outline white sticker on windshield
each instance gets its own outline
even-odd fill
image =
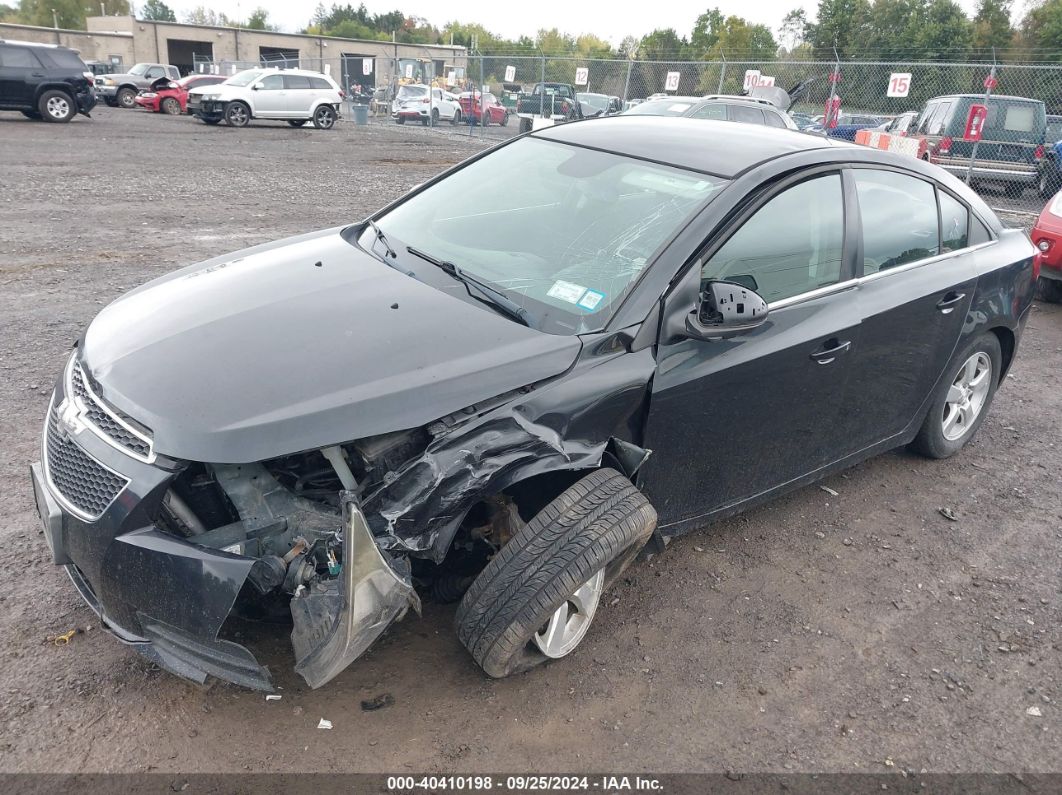
[[[603,293],[592,290],[588,290],[577,303],[577,305],[585,309],[592,311],[598,306],[605,296]]]
[[[586,291],[586,287],[561,280],[557,280],[547,292],[547,296],[569,303],[576,304],[583,296]]]

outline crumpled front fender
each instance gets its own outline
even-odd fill
[[[315,583],[310,590],[293,598],[291,608],[294,624],[291,638],[297,660],[295,669],[313,689],[327,683],[363,653],[393,621],[401,618],[411,606],[419,613],[420,603],[411,583],[408,560],[385,557],[377,546],[355,494],[344,491],[342,495],[343,527],[343,560],[341,575],[333,580]]]

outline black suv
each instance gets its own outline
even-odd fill
[[[0,38],[0,110],[18,110],[30,119],[43,119],[50,122],[68,122],[79,112],[88,115],[96,103],[92,80],[92,75],[76,51],[65,47],[4,40]]]

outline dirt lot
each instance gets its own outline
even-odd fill
[[[676,771],[1062,771],[1062,510],[1059,418],[1062,414],[1062,306],[1036,305],[1016,365],[975,444],[949,462],[931,462],[896,451],[825,482],[836,496],[814,485],[762,509],[688,535],[651,563],[639,563],[609,595],[581,652],[557,665],[499,682],[480,674],[451,631],[453,607],[432,607],[398,625],[363,659],[322,690],[310,692],[291,671],[290,648],[282,635],[266,657],[282,689],[280,702],[223,684],[200,688],[155,669],[101,630],[60,569],[51,566],[29,487],[28,464],[39,457],[39,436],[50,387],[72,343],[100,307],[128,288],[188,262],[277,237],[354,220],[483,145],[462,135],[384,125],[321,132],[265,123],[243,130],[206,127],[191,120],[101,108],[92,119],[55,127],[0,113],[0,546],[9,551],[0,566],[0,765],[4,771]],[[360,702],[388,692],[394,705],[367,713]],[[86,630],[60,648],[47,640],[76,627]],[[332,732],[315,728],[321,716],[334,722]]]

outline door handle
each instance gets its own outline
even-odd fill
[[[832,363],[836,357],[845,353],[851,348],[851,341],[840,341],[836,339],[827,340],[826,347],[810,354],[810,358],[818,364],[825,365]]]
[[[46,76],[45,73],[41,72],[43,73],[31,73],[31,77],[43,78]]]
[[[936,304],[936,308],[944,314],[952,312],[958,304],[962,302],[965,297],[965,293],[959,293],[954,291],[950,291]]]

